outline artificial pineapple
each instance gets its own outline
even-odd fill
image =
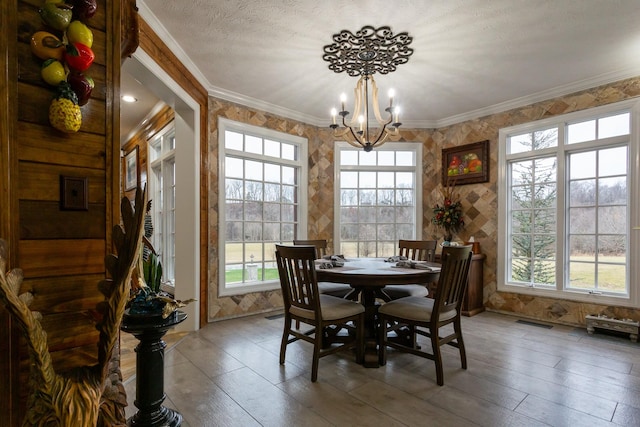
[[[51,102],[49,110],[49,116],[50,124],[55,128],[66,133],[72,133],[76,132],[80,129],[82,121],[81,109],[78,104],[78,98],[67,81],[62,81],[57,87],[57,92],[56,96]]]

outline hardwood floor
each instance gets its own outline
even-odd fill
[[[225,426],[571,426],[640,425],[640,344],[630,342],[628,338],[600,333],[589,335],[584,329],[555,325],[549,328],[496,313],[485,312],[470,318],[463,317],[463,331],[468,357],[468,370],[461,370],[457,349],[448,346],[444,349],[445,369],[445,386],[436,385],[434,362],[422,358],[389,350],[387,366],[376,369],[367,369],[355,363],[352,353],[340,353],[320,359],[318,382],[310,383],[311,344],[300,342],[288,345],[286,365],[279,365],[278,358],[283,319],[266,314],[212,323],[197,332],[186,335],[165,354],[165,406],[177,409],[184,417],[183,426],[198,427]],[[126,382],[128,400],[127,417],[134,414],[135,382],[133,378]]]

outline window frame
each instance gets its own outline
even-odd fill
[[[640,174],[640,102],[634,99],[532,122],[505,128],[499,130],[498,176],[498,227],[497,262],[497,291],[536,296],[567,299],[572,301],[620,306],[640,307],[640,269],[631,257],[640,247],[640,230],[634,230],[640,223],[640,186],[638,182]],[[567,196],[568,173],[566,164],[569,153],[615,147],[622,145],[628,147],[628,163],[627,180],[628,188],[627,211],[628,225],[626,232],[628,238],[627,257],[627,283],[629,287],[628,295],[617,296],[610,294],[591,293],[587,290],[572,288],[565,284],[566,269],[569,264],[568,244],[569,232],[566,228],[569,203]],[[508,162],[514,159],[532,157],[531,152],[507,155],[508,136],[550,128],[555,126],[558,130],[558,146],[539,150],[536,154],[557,153],[557,181],[556,282],[553,288],[546,287],[533,287],[508,283],[509,261],[512,255],[508,253],[509,245],[509,193],[511,186]],[[630,117],[630,131],[628,135],[597,139],[592,141],[569,144],[565,142],[567,125],[587,120],[600,118],[629,111]],[[629,141],[622,144],[621,140]]]
[[[218,161],[219,165],[218,206],[224,207],[226,199],[226,192],[225,183],[226,169],[225,160],[228,153],[233,153],[235,157],[263,162],[264,160],[273,164],[275,160],[282,165],[291,166],[297,169],[298,195],[297,227],[294,231],[294,238],[303,239],[307,237],[308,207],[308,140],[302,137],[265,128],[231,120],[223,117],[218,117],[218,144],[219,148]],[[225,149],[225,131],[231,131],[257,137],[295,145],[298,151],[299,158],[295,160],[280,159],[244,151]],[[227,286],[225,278],[226,268],[226,241],[225,236],[226,222],[226,212],[221,207],[218,211],[219,220],[218,253],[219,264],[218,282],[218,297],[224,297],[266,291],[271,291],[280,289],[279,279],[253,282],[249,284]],[[275,267],[275,252],[272,259]],[[280,241],[281,244],[293,243]]]
[[[151,214],[154,231],[151,240],[154,247],[159,254],[161,263],[163,267],[163,283],[175,287],[176,266],[175,251],[176,208],[174,195],[172,208],[168,206],[169,201],[166,195],[172,186],[174,193],[177,182],[177,177],[175,172],[177,143],[176,136],[175,121],[171,121],[152,137],[147,142],[148,163],[147,172],[150,199],[152,203]],[[170,185],[165,178],[167,164],[173,164],[173,181]],[[152,160],[153,147],[160,145],[160,153]],[[153,169],[160,168],[162,179],[160,184]],[[167,148],[168,142],[173,137],[173,148]],[[169,211],[171,212],[172,224],[167,221]],[[159,194],[163,195],[158,201]]]
[[[341,173],[343,171],[357,171],[362,169],[380,171],[402,170],[406,171],[411,170],[415,173],[415,192],[414,196],[415,202],[414,212],[415,220],[415,225],[413,229],[413,239],[422,239],[423,217],[423,182],[422,178],[423,172],[423,145],[418,142],[398,142],[388,143],[380,147],[376,147],[373,151],[413,151],[415,158],[415,166],[393,166],[389,167],[385,166],[341,166],[341,155],[343,151],[350,151],[363,152],[363,150],[352,146],[344,141],[336,141],[334,145],[334,157],[335,161],[334,176],[334,247],[336,251],[340,251],[341,245],[341,214],[340,210]],[[398,251],[396,240],[394,247],[394,254]],[[393,254],[386,254],[389,256]]]

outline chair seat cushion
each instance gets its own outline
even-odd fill
[[[364,306],[358,302],[321,294],[320,299],[323,320],[333,320],[360,314],[364,312],[365,310]]]
[[[418,285],[389,285],[384,288],[384,292],[393,300],[401,298],[410,296],[421,297],[425,297],[429,295],[429,290],[426,286]]]
[[[332,320],[344,318],[360,314],[365,311],[364,306],[358,302],[328,295],[321,294],[320,297],[321,310],[323,320]],[[294,306],[293,305],[290,309],[291,314],[311,320],[314,319],[314,312],[310,310],[304,310]]]
[[[434,299],[422,297],[407,297],[385,303],[379,309],[379,313],[414,321],[430,322],[434,304]],[[451,319],[456,316],[456,310],[452,309],[440,314],[440,322]]]
[[[348,284],[337,283],[327,282],[319,282],[318,287],[320,294],[324,294],[333,296],[343,298],[353,290]]]

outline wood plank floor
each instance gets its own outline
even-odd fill
[[[433,361],[389,350],[387,366],[375,369],[367,369],[355,363],[352,354],[340,353],[320,359],[319,376],[317,383],[310,383],[311,344],[298,342],[288,346],[286,365],[279,365],[278,358],[283,319],[266,314],[211,323],[199,331],[186,335],[165,353],[165,406],[177,409],[184,417],[183,426],[198,427],[221,426],[585,426],[640,426],[640,344],[630,342],[628,338],[600,333],[589,335],[583,329],[554,325],[549,328],[520,321],[516,317],[486,312],[470,318],[463,317],[463,332],[468,355],[468,370],[461,370],[457,349],[445,347],[445,386],[439,387],[435,382],[435,370]],[[135,378],[125,382],[128,398],[127,417],[134,415]]]

